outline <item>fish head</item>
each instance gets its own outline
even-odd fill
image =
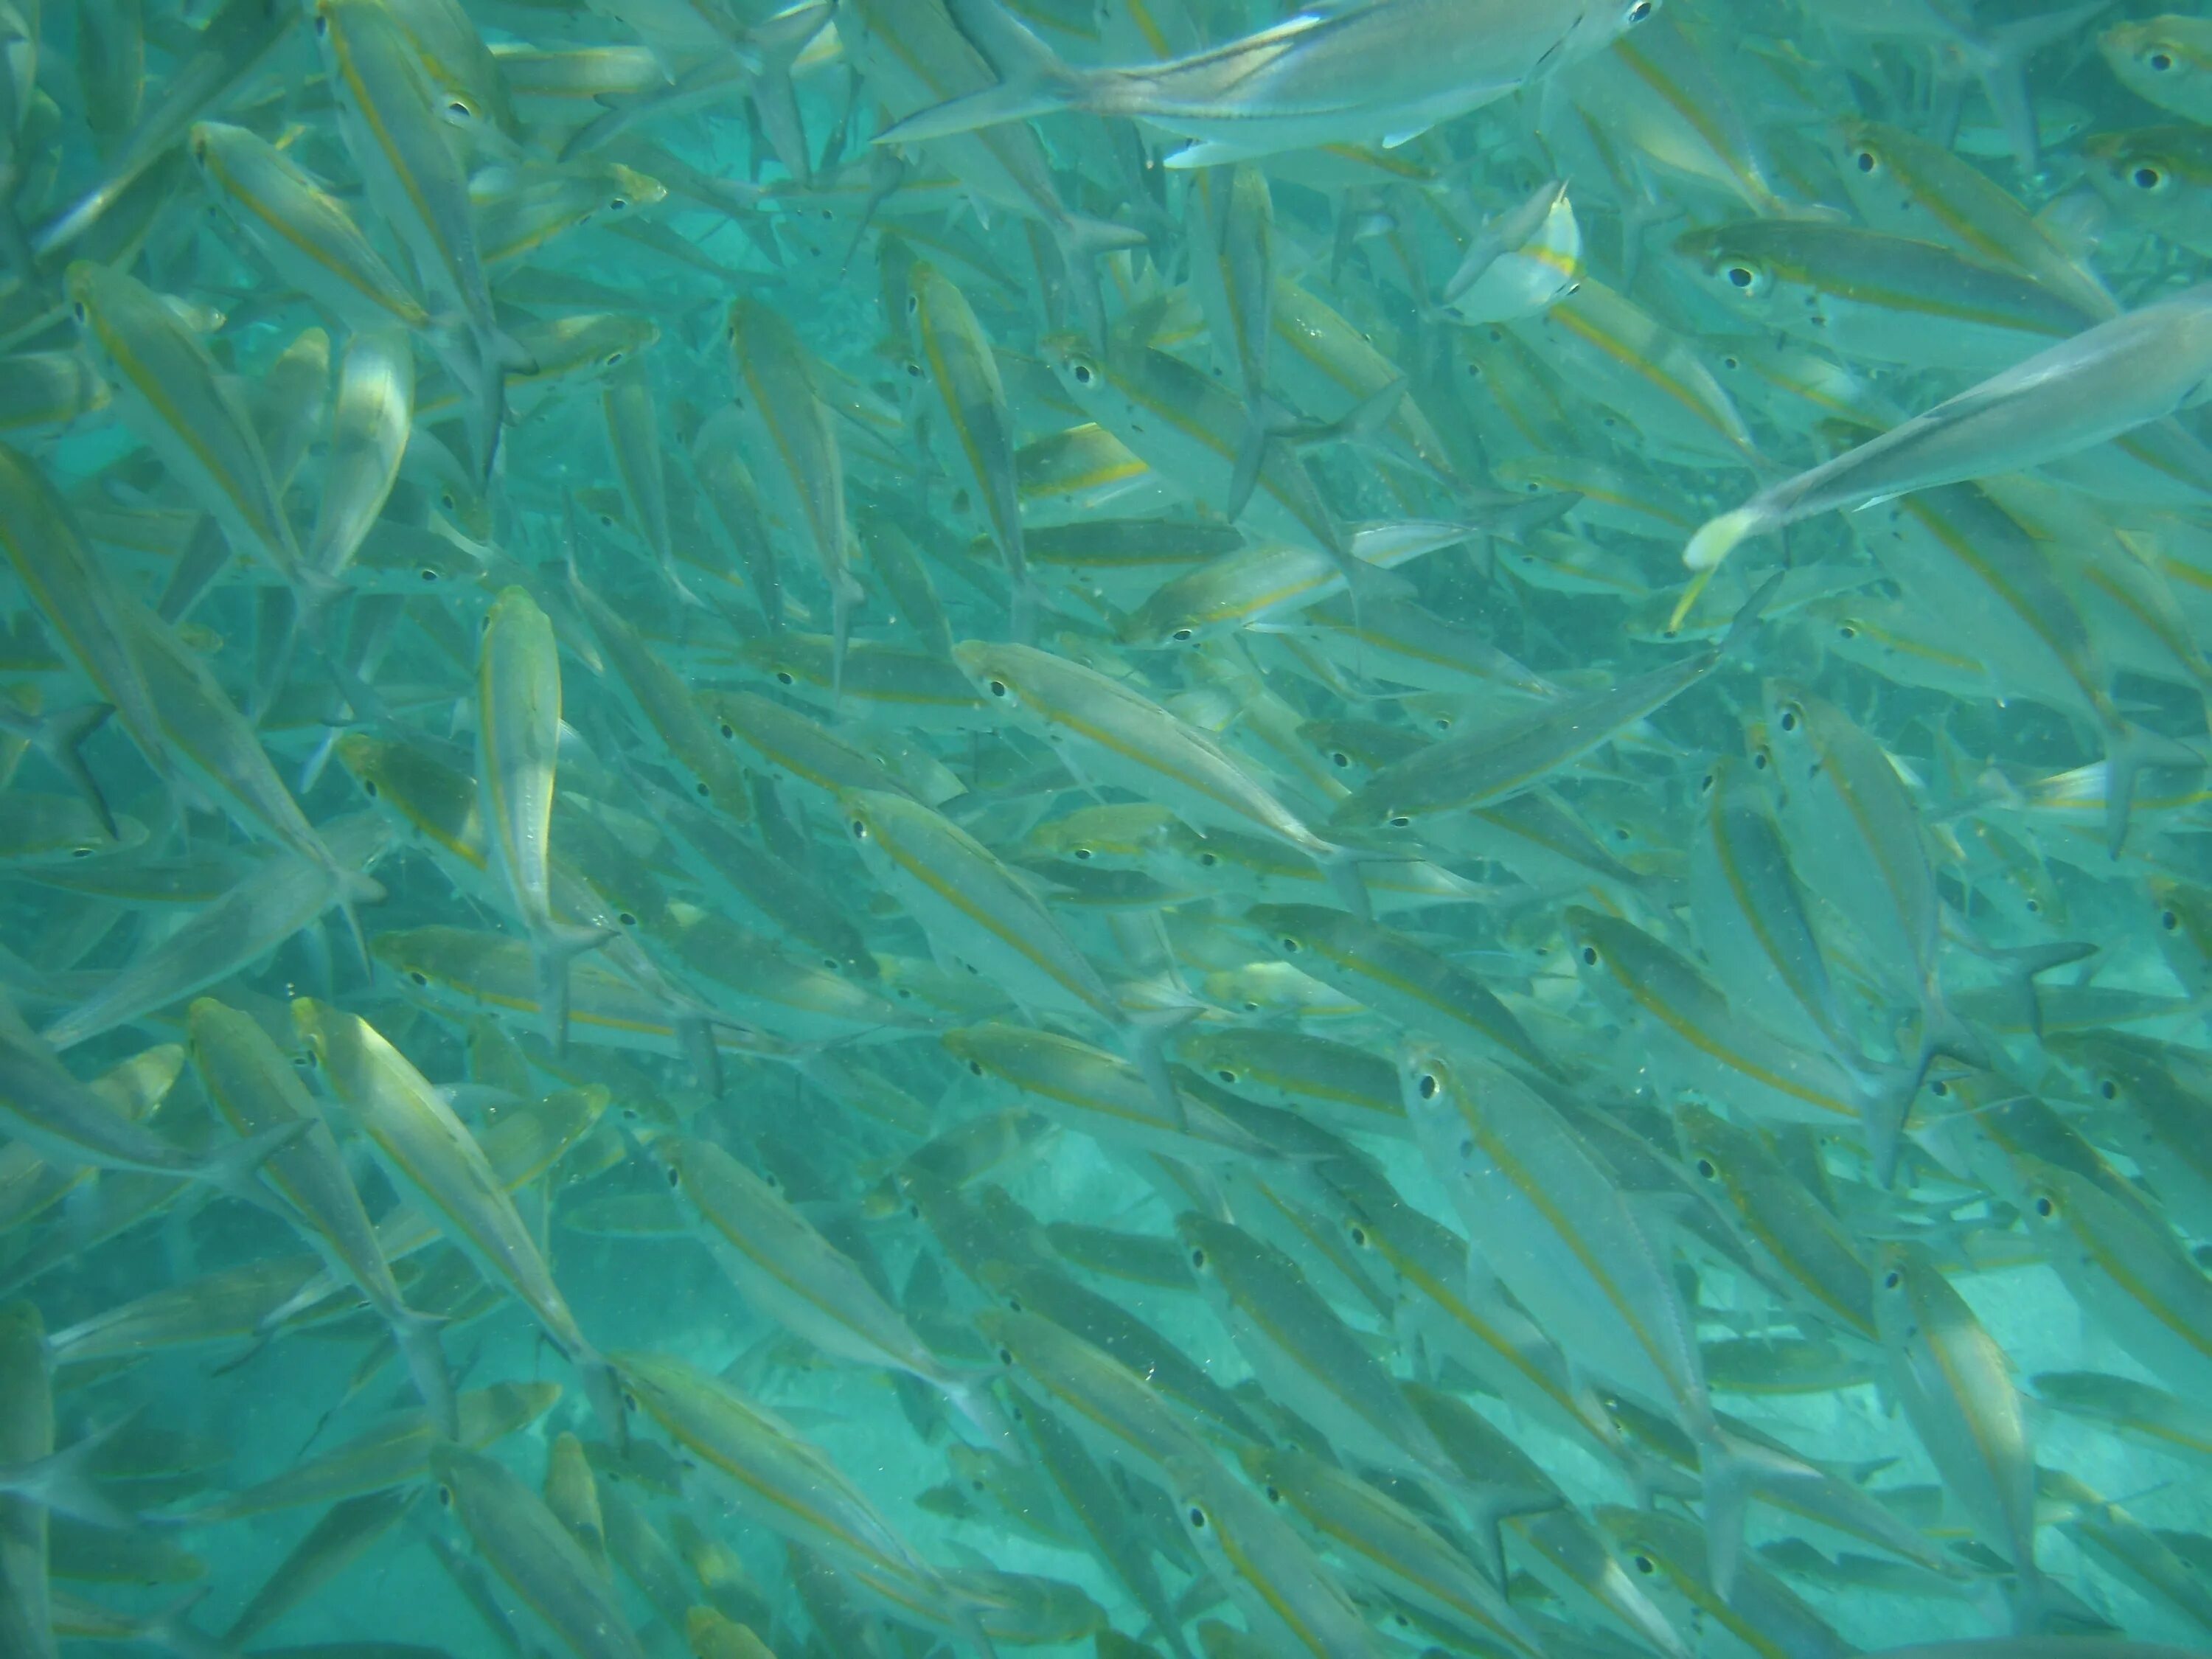
[[[2168,15],[2116,24],[2098,37],[2098,47],[2112,71],[2130,90],[2165,108],[2201,94],[2209,77],[2212,79],[2212,58],[2202,36],[2191,31],[2187,17]]]

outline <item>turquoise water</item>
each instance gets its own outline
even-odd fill
[[[2212,463],[2198,400],[2212,379],[2212,24],[2130,7],[1619,0],[0,0],[0,1659],[126,1645],[184,1655],[1444,1655],[1803,1659],[1959,1643],[1997,1659],[2132,1659],[2212,1644],[2212,1193],[2204,828]]]

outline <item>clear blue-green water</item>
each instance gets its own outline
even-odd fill
[[[0,1659],[125,1646],[201,1656],[1444,1655],[1801,1659],[1959,1643],[1993,1659],[2114,1659],[2212,1644],[2212,1090],[2203,844],[2212,552],[2212,22],[2128,4],[2036,9],[1986,0],[1349,0],[1304,11],[1248,0],[0,0]]]

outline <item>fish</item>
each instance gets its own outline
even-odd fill
[[[403,1183],[438,1231],[480,1263],[491,1281],[505,1285],[539,1320],[549,1337],[575,1365],[610,1436],[621,1443],[627,1422],[607,1364],[585,1335],[480,1143],[412,1066],[373,1027],[356,1017],[303,998],[294,1004],[293,1015],[301,1039],[310,1043],[334,1094],[375,1145],[386,1169]]]
[[[1070,1651],[1237,1659],[1304,1653],[2170,1659],[2212,1615],[2204,1276],[2212,1258],[2212,896],[2200,842],[2212,751],[2212,285],[2203,20],[2084,0],[0,0],[0,1651],[127,1644],[191,1656]]]
[[[1875,1309],[1900,1403],[1977,1531],[2003,1550],[2015,1573],[2015,1622],[2031,1631],[2041,1616],[2042,1583],[2035,1556],[2034,1465],[2030,1429],[2008,1358],[1922,1246],[1894,1243],[1884,1248],[1874,1265]]]
[[[513,1594],[575,1652],[617,1659],[644,1652],[606,1583],[544,1502],[495,1459],[435,1441],[429,1449],[429,1471],[441,1507],[452,1509],[483,1557]]]
[[[1302,14],[1274,27],[1185,57],[1127,69],[1073,71],[994,0],[964,0],[957,9],[968,27],[982,31],[1008,72],[999,85],[906,118],[877,137],[879,143],[917,142],[1065,109],[1141,118],[1189,141],[1169,162],[1184,169],[1224,165],[1308,146],[1379,139],[1394,146],[1593,52],[1657,9],[1565,3],[1510,15],[1437,7],[1420,0],[1389,0],[1336,13]]]
[[[529,939],[549,1034],[557,1048],[567,1041],[570,963],[575,957],[605,942],[605,930],[556,920],[553,913],[550,846],[562,701],[561,675],[552,624],[525,589],[504,590],[488,618],[477,664],[478,810],[493,866],[505,882],[508,897]]]
[[[774,1188],[710,1143],[665,1139],[654,1143],[654,1155],[667,1171],[668,1186],[691,1219],[693,1231],[752,1304],[826,1351],[842,1358],[903,1371],[939,1389],[988,1437],[1004,1441],[1012,1431],[975,1381],[963,1379],[938,1359],[859,1270]]]

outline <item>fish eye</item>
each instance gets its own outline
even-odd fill
[[[418,988],[427,988],[430,982],[428,975],[418,969],[409,969],[408,974],[409,980]]]
[[[924,377],[924,370],[919,363],[909,361],[906,365],[906,371],[910,378],[919,380]]]
[[[80,845],[70,849],[70,856],[75,859],[84,859],[93,855],[94,849],[90,847]]]
[[[1799,722],[1797,712],[1793,708],[1784,709],[1778,722],[1780,729],[1785,732],[1790,732],[1796,730]]]
[[[1087,363],[1076,363],[1072,369],[1073,376],[1079,386],[1088,386],[1092,384],[1095,378],[1095,373]]]
[[[1348,1237],[1355,1248],[1366,1249],[1369,1241],[1366,1231],[1355,1223],[1348,1230]]]
[[[1202,1509],[1194,1505],[1188,1511],[1188,1520],[1194,1529],[1203,1529],[1206,1523],[1206,1517]]]
[[[1170,636],[1175,641],[1187,641],[1194,637],[1194,630],[1187,628],[1175,630]]]
[[[603,366],[610,368],[618,366],[623,360],[625,353],[619,349],[607,354],[602,360]]]
[[[726,722],[722,722],[720,726],[720,735],[727,741],[734,738],[735,734],[733,726]]]
[[[1600,962],[1600,954],[1595,946],[1586,945],[1581,952],[1581,959],[1586,966],[1595,967]]]
[[[640,1404],[634,1393],[625,1390],[622,1396],[623,1405],[626,1410],[635,1413],[640,1410]]]
[[[1702,777],[1699,787],[1702,792],[1709,792],[1713,788],[1716,781],[1713,773],[1708,772]]]
[[[2131,182],[2139,189],[2148,191],[2159,189],[2165,183],[2165,176],[2161,169],[2145,164],[2136,168],[2130,176]]]
[[[1073,850],[1073,856],[1079,861],[1090,861],[1094,856],[1093,849],[1086,848],[1079,848]]]
[[[1437,1079],[1432,1073],[1421,1075],[1417,1085],[1417,1093],[1422,1100],[1434,1099],[1441,1087]]]
[[[379,787],[374,779],[364,779],[362,786],[364,792],[370,799],[376,799],[380,793]]]
[[[1626,13],[1626,21],[1632,26],[1647,20],[1656,10],[1656,0],[1634,0]]]
[[[998,1358],[1001,1364],[1010,1367],[1015,1364],[1015,1358],[1010,1348],[1002,1346],[998,1351]]]
[[[2179,925],[2179,919],[2176,911],[2169,908],[2161,913],[2160,926],[2166,932],[2175,932]]]
[[[1279,940],[1280,946],[1285,954],[1296,954],[1302,947],[1299,940],[1294,937],[1284,936]]]
[[[1657,1570],[1655,1561],[1647,1554],[1638,1553],[1632,1559],[1633,1564],[1639,1574],[1649,1576],[1655,1574]]]
[[[918,296],[910,293],[906,301],[906,309],[908,315],[915,315],[918,313],[919,307]]]
[[[1198,861],[1202,867],[1212,867],[1219,862],[1218,855],[1211,852],[1205,852],[1199,855]]]
[[[1753,769],[1761,770],[1766,769],[1770,763],[1770,757],[1765,750],[1762,750],[1756,752],[1753,758]]]
[[[2106,1079],[2100,1083],[2099,1091],[2100,1097],[2109,1102],[2118,1099],[2120,1091],[2118,1084],[2113,1079]]]
[[[702,799],[711,799],[712,791],[709,785],[702,781],[696,784],[696,792]]]
[[[988,683],[988,689],[993,697],[1004,698],[1009,695],[1009,689],[1002,680],[994,679]]]
[[[86,323],[88,317],[88,310],[83,301],[78,301],[74,303],[71,308],[75,319],[80,324]]]
[[[2033,1199],[2033,1206],[2036,1214],[2042,1218],[2051,1218],[2057,1214],[2057,1207],[2053,1200],[2047,1194],[2039,1194]]]
[[[318,36],[325,36],[328,32],[328,19],[326,15],[319,14],[314,20],[314,30]],[[443,1500],[449,1502],[449,1498]]]
[[[1330,754],[1329,758],[1332,763],[1340,769],[1348,769],[1351,764],[1351,757],[1344,750],[1336,750]]]
[[[1895,1290],[1901,1285],[1902,1273],[1895,1270],[1892,1270],[1884,1277],[1883,1285],[1886,1289]]]
[[[1858,169],[1863,173],[1871,173],[1875,171],[1878,164],[1876,156],[1869,150],[1862,149],[1856,154],[1856,161]]]
[[[439,1501],[441,1507],[450,1509],[453,1503],[453,1495],[451,1487],[442,1485],[439,1488]],[[321,26],[321,20],[318,19],[319,29]]]
[[[469,105],[459,100],[449,100],[447,110],[450,114],[464,118],[474,118],[475,112]]]
[[[1282,1500],[1282,1496],[1278,1487],[1271,1483],[1264,1488],[1265,1496],[1271,1504],[1279,1504]]]
[[[434,568],[425,566],[418,571],[418,580],[426,584],[435,584],[441,578],[441,574]]]
[[[618,913],[617,920],[620,925],[625,927],[635,927],[637,924],[637,917],[632,913],[625,910]]]
[[[1387,820],[1390,828],[1403,829],[1410,827],[1412,821],[1410,815],[1403,814],[1394,814]]]
[[[1857,635],[1857,629],[1848,623],[1838,625],[1838,636],[1842,640],[1848,641],[1855,639]]]
[[[611,210],[621,211],[626,209],[629,204],[626,198],[617,196],[610,199],[608,205]]]
[[[1699,1158],[1694,1166],[1696,1172],[1700,1177],[1710,1180],[1717,1177],[1717,1167],[1710,1158]]]
[[[789,686],[795,684],[795,678],[787,671],[778,671],[775,677],[780,684]]]
[[[868,835],[867,827],[864,820],[855,818],[851,820],[850,827],[855,840],[866,840]]]
[[[2171,53],[2161,50],[2150,53],[2145,59],[2148,67],[2155,72],[2163,73],[2169,70],[2173,67],[2175,60]]]
[[[1203,1269],[1206,1261],[1206,1252],[1200,1248],[1194,1248],[1190,1253],[1190,1263],[1194,1269]]]
[[[1943,1080],[1938,1079],[1929,1085],[1930,1093],[1941,1098],[1948,1098],[1951,1091],[1948,1084]]]
[[[985,1073],[985,1069],[978,1060],[970,1059],[968,1062],[968,1067],[973,1075],[981,1078]]]
[[[680,1176],[678,1170],[672,1166],[666,1170],[666,1179],[668,1186],[672,1189],[680,1187]]]
[[[1740,264],[1728,267],[1725,275],[1729,283],[1740,289],[1747,290],[1753,287],[1757,279],[1756,272],[1749,267]]]

